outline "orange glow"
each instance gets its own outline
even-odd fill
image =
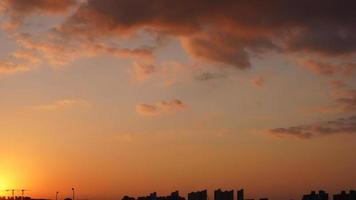
[[[125,196],[144,196],[152,192],[165,196],[176,190],[186,197],[188,192],[208,189],[210,198],[215,189],[227,190],[244,188],[248,199],[268,198],[273,200],[297,199],[311,190],[325,190],[330,194],[356,188],[356,55],[356,33],[354,11],[355,3],[349,6],[333,0],[326,4],[316,0],[305,4],[308,0],[264,1],[211,1],[197,0],[193,1],[83,0],[0,0],[0,196],[23,196],[35,199],[64,199],[69,198],[78,199],[117,200]]]
[[[9,188],[11,184],[9,180],[5,175],[1,174],[0,175],[0,196],[6,196],[7,194],[7,192],[5,190]]]

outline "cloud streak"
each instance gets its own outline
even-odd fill
[[[30,70],[31,69],[27,66],[23,64],[18,64],[10,61],[4,60],[0,60],[0,74],[11,74],[19,72],[25,72]]]
[[[218,79],[222,79],[227,78],[227,75],[225,73],[221,73],[220,71],[220,73],[216,72],[215,73],[211,72],[206,72],[199,74],[194,77],[196,79],[194,80],[202,81],[206,81]]]
[[[62,99],[49,104],[46,104],[33,106],[34,109],[45,111],[54,111],[71,108],[76,107],[89,107],[90,105],[91,104],[87,101],[82,99]]]
[[[174,113],[182,110],[186,108],[187,107],[182,101],[177,99],[172,99],[174,100],[166,101],[161,101],[155,104],[140,104],[136,105],[136,112],[141,115],[146,116],[156,116],[168,113]]]
[[[25,0],[27,1],[19,0],[2,0],[0,4],[1,8],[0,10],[0,14],[3,13],[7,14],[10,18],[8,22],[2,27],[9,30],[15,29],[22,24],[24,19],[28,16],[36,13],[53,14],[61,14],[67,12],[71,8],[77,4],[77,0]]]
[[[333,64],[329,63],[312,60],[308,60],[303,63],[303,66],[310,71],[318,75],[332,76],[333,75],[337,74],[348,75],[352,73],[355,69],[356,67],[356,63],[355,63]]]
[[[133,65],[134,75],[136,80],[140,81],[144,81],[150,78],[150,77],[156,70],[156,66],[152,65],[154,64],[149,64],[138,62],[134,62]]]
[[[64,37],[54,32],[51,32],[39,38],[29,34],[18,34],[14,36],[15,39],[19,45],[24,50],[13,53],[15,57],[20,57],[25,58],[31,61],[42,62],[46,62],[54,66],[62,66],[72,62],[77,59],[81,58],[90,57],[101,55],[108,55],[126,58],[138,58],[146,60],[149,60],[153,58],[153,50],[149,47],[128,48],[120,47],[117,45],[110,45],[104,42],[97,42],[90,40],[83,39],[73,40]],[[30,54],[24,54],[24,52],[33,52]]]
[[[285,128],[277,128],[267,131],[267,134],[274,136],[278,138],[287,138],[310,139],[325,136],[343,134],[356,134],[356,116],[352,116],[347,118],[340,118],[335,120],[320,122],[312,124],[296,126]]]

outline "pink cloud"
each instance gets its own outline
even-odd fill
[[[24,0],[26,1],[20,0],[2,0],[0,6],[2,8],[0,14],[3,13],[7,14],[10,18],[2,27],[7,30],[12,30],[18,28],[23,22],[24,18],[30,15],[35,14],[41,13],[48,14],[61,14],[67,12],[71,8],[77,4],[77,0]]]
[[[264,86],[265,82],[265,80],[262,76],[258,76],[260,77],[257,77],[251,80],[251,83],[255,86],[260,88]]]
[[[321,75],[331,76],[335,74],[348,75],[352,73],[356,68],[356,64],[354,63],[347,63],[335,64],[324,62],[312,60],[305,60],[302,65],[307,69],[312,72],[316,74]]]
[[[139,62],[134,62],[133,66],[134,70],[134,75],[136,80],[140,81],[144,81],[148,79],[149,79],[150,76],[156,71],[156,67],[152,64],[147,64]]]
[[[52,65],[57,66],[61,66],[66,65],[77,59],[88,57],[91,57],[99,55],[109,55],[127,58],[137,58],[149,60],[153,58],[152,49],[146,47],[134,48],[130,49],[97,42],[85,39],[71,40],[63,37],[63,36],[51,33],[46,34],[48,35],[44,35],[40,38],[29,34],[19,34],[15,36],[15,38],[20,47],[24,50],[13,53],[14,56],[20,58],[26,58],[26,59],[38,62],[46,62]]]
[[[19,64],[9,61],[1,61],[0,59],[0,74],[11,74],[19,72],[25,72],[30,70],[30,69],[27,65],[23,64]]]

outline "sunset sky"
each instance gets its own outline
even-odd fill
[[[14,188],[30,190],[25,194],[40,198],[55,198],[56,191],[60,192],[60,198],[70,197],[72,187],[76,188],[79,199],[121,199],[122,195],[140,196],[155,191],[164,196],[177,189],[185,197],[187,192],[204,189],[234,189],[245,188],[247,198],[267,197],[278,200],[299,199],[303,193],[323,189],[332,193],[356,188],[356,1],[352,0],[215,0],[0,0],[0,196],[10,194],[2,190]]]

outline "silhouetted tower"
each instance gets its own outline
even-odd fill
[[[318,194],[314,191],[313,191],[309,194],[303,195],[303,196],[302,200],[328,200],[328,193],[327,193],[324,191],[320,190]]]
[[[185,198],[180,196],[179,197],[179,192],[177,191],[173,192],[172,192],[170,196],[165,197],[166,200],[185,200]]]
[[[333,196],[333,200],[356,200],[356,192],[354,190],[350,190],[350,192],[348,193],[344,192],[346,191],[341,191],[341,193],[339,194],[334,194]]]
[[[149,197],[150,197],[150,200],[157,200],[157,194],[158,193],[155,192],[151,193]]]
[[[157,194],[158,193],[154,192],[152,193],[148,196],[146,196],[138,197],[137,200],[157,200]]]
[[[21,200],[24,200],[24,192],[27,190],[22,189],[21,192]]]
[[[324,192],[326,191],[320,190],[318,196],[318,200],[329,200],[329,198],[328,193]]]
[[[207,200],[207,190],[202,190],[204,191],[200,191],[188,193],[188,200]]]
[[[125,195],[122,199],[123,200],[135,200],[135,198],[134,197],[130,197]]]
[[[244,200],[244,189],[240,189],[242,190],[238,190],[237,193],[237,200]]]
[[[15,195],[14,197],[15,189],[9,189],[4,191],[11,192],[11,199],[14,200],[15,200]]]
[[[234,200],[234,192],[233,190],[229,191],[223,191],[220,189],[216,190],[214,192],[214,200]]]
[[[356,191],[352,190],[350,190],[349,197],[350,200],[356,200]]]

